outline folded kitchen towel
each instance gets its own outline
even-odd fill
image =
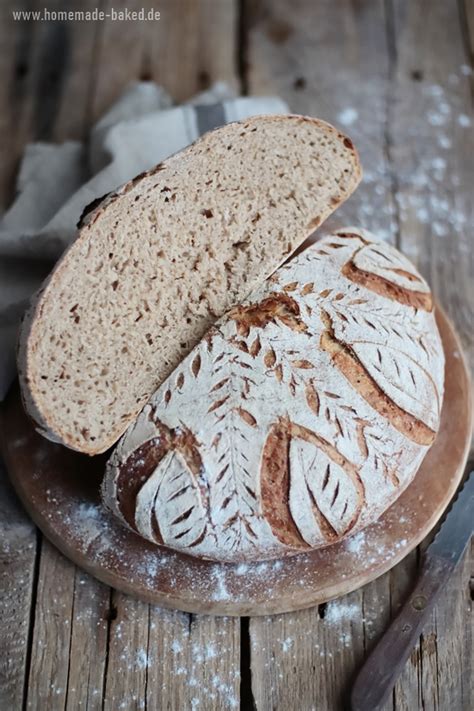
[[[0,400],[4,397],[15,375],[15,346],[18,324],[32,293],[37,289],[55,261],[75,238],[77,221],[86,205],[192,143],[199,135],[220,125],[260,114],[288,113],[288,106],[277,97],[236,97],[225,84],[219,82],[184,105],[174,106],[170,97],[162,88],[150,81],[132,84],[113,106],[93,127],[87,143],[71,141],[58,145],[35,143],[26,147],[17,180],[17,196],[13,204],[0,220]]]

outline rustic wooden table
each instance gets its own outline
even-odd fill
[[[472,51],[474,43],[474,5],[471,0],[242,0],[161,0],[154,5],[162,12],[160,22],[12,22],[11,9],[43,7],[44,3],[2,0],[0,35],[0,130],[3,158],[0,168],[0,198],[4,207],[11,201],[13,180],[24,143],[33,139],[58,141],[86,136],[88,128],[132,79],[154,79],[181,101],[219,78],[245,93],[281,95],[294,111],[320,116],[339,125],[352,136],[361,153],[366,179],[355,195],[332,220],[365,226],[397,245],[417,263],[455,324],[473,364],[472,218],[474,174],[472,116]],[[66,560],[38,533],[19,505],[5,476],[1,475],[1,512],[0,709],[15,711],[26,707],[43,711],[90,709],[216,710],[233,709],[328,711],[341,708],[355,670],[389,621],[411,585],[420,557],[419,549],[382,578],[343,599],[302,612],[254,619],[214,618],[160,610],[102,586]],[[473,657],[470,580],[474,557],[468,553],[442,596],[395,689],[387,709],[455,711],[473,709],[472,664]],[[49,1],[49,9],[122,7],[124,3],[105,0]],[[150,6],[143,0],[128,0],[128,9]]]

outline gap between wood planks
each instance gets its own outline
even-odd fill
[[[397,249],[401,248],[400,213],[396,197],[399,187],[396,173],[392,166],[392,148],[391,129],[393,105],[394,100],[390,90],[393,84],[397,55],[394,15],[393,0],[384,0],[384,9],[387,55],[388,71],[386,86],[385,109],[384,146],[385,151],[392,203],[394,207],[394,220],[396,228],[395,237],[395,245]]]
[[[42,534],[37,527],[35,531],[36,540],[34,564],[32,582],[32,587],[31,600],[29,614],[29,624],[27,638],[27,644],[25,666],[25,672],[23,688],[23,695],[22,710],[26,711],[27,700],[28,684],[30,674],[33,646],[33,640],[35,616],[39,576],[39,568],[42,540]]]
[[[104,709],[106,696],[109,664],[109,649],[110,643],[112,622],[117,619],[118,611],[113,599],[114,597],[114,590],[110,587],[109,594],[109,607],[107,617],[107,626],[105,656],[105,660],[103,680],[102,691],[102,710]]]

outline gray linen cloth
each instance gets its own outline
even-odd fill
[[[60,145],[37,143],[26,146],[17,181],[17,198],[0,220],[0,400],[4,397],[15,375],[15,346],[19,321],[31,296],[48,273],[56,260],[75,238],[77,223],[85,207],[96,198],[102,196],[193,142],[199,135],[220,125],[260,114],[288,113],[288,107],[281,99],[274,97],[236,97],[225,84],[219,82],[184,105],[173,106],[171,98],[162,88],[150,81],[132,84],[113,106],[93,127],[87,144],[71,140]]]

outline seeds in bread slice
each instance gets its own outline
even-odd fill
[[[77,239],[58,264],[26,315],[20,338],[19,372],[25,406],[44,435],[78,451],[95,454],[108,449],[131,423],[154,391],[190,350],[216,319],[271,274],[329,214],[352,193],[362,176],[357,154],[350,140],[325,122],[301,116],[262,116],[224,126],[203,136],[194,144],[100,201],[84,216]]]

